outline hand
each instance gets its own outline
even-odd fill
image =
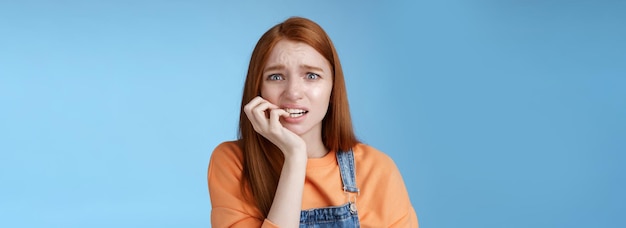
[[[289,117],[289,113],[279,107],[260,97],[256,97],[244,106],[244,112],[252,124],[255,131],[267,139],[279,148],[284,153],[286,160],[294,156],[304,156],[306,159],[306,145],[303,139],[296,134],[282,126],[279,120],[281,116]],[[269,116],[265,113],[269,111]]]

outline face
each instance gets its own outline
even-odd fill
[[[305,43],[286,40],[281,40],[274,47],[264,68],[261,90],[261,96],[265,99],[290,113],[290,117],[281,117],[280,121],[284,127],[301,136],[309,135],[321,137],[322,121],[327,112],[333,84],[333,77],[329,62],[313,48]]]

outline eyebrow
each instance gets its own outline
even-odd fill
[[[270,71],[283,70],[286,68],[285,66],[281,64],[282,65],[276,65],[265,68],[263,71],[265,73]],[[323,72],[325,71],[322,68],[308,65],[302,65],[299,67],[308,70]]]
[[[263,70],[263,73],[265,73],[269,71],[273,71],[286,69],[284,65],[275,65],[273,66],[268,67]]]
[[[307,65],[301,65],[301,69],[302,68],[309,70],[323,72],[325,71],[321,68],[313,66]]]

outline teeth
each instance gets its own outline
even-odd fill
[[[304,115],[304,113],[293,113],[289,114],[290,117],[294,118]]]
[[[292,114],[300,114],[307,113],[308,111],[300,109],[285,108],[284,110],[289,113]]]
[[[307,111],[302,109],[298,109],[287,108],[283,109],[290,114],[288,115],[293,118],[301,116],[309,112]]]

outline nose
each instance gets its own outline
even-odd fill
[[[288,80],[288,81],[285,92],[285,96],[290,100],[297,100],[301,98],[305,89],[303,85],[304,81],[297,77],[293,77],[295,78],[289,78],[292,80]]]

